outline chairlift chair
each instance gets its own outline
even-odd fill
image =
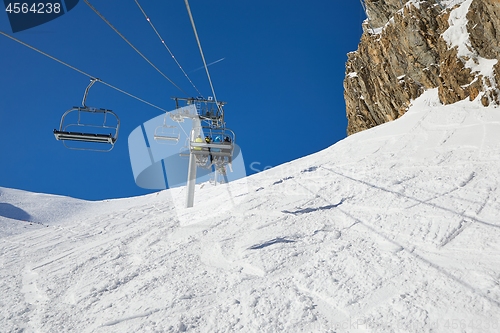
[[[194,128],[191,132],[190,139],[190,152],[195,155],[203,155],[208,156],[208,155],[224,157],[232,157],[234,146],[235,139],[235,135],[233,131],[229,129],[225,128],[217,128],[204,127],[200,128]],[[204,136],[209,136],[212,140],[217,136],[221,136],[222,140],[220,143],[210,142],[212,143],[200,142],[195,142],[194,138],[201,134],[202,132]],[[230,141],[223,141],[227,137]]]
[[[165,120],[163,125],[159,126],[155,129],[154,136],[154,140],[159,143],[162,144],[174,144],[174,145],[178,143],[180,138],[180,134],[179,130],[177,126],[167,125]]]
[[[100,81],[98,78],[93,78],[85,90],[84,96],[82,102],[82,107],[75,106],[65,112],[61,118],[59,129],[54,129],[53,132],[56,140],[62,141],[66,148],[78,150],[86,150],[106,152],[112,149],[118,138],[120,123],[118,116],[112,111],[107,109],[90,107],[86,106],[86,100],[89,90],[95,82]],[[83,144],[70,144],[67,142],[79,142]]]
[[[111,150],[117,141],[120,123],[118,116],[113,111],[105,109],[100,109],[88,107],[73,107],[64,113],[61,119],[59,129],[54,129],[53,132],[56,140],[62,141],[65,147],[70,149],[100,151],[106,152]],[[102,145],[76,145],[68,144],[67,141],[73,141],[102,144],[106,144],[106,148]],[[94,121],[89,121],[89,118],[93,118]]]

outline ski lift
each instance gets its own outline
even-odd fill
[[[64,113],[61,119],[59,129],[54,129],[53,132],[56,140],[62,141],[65,147],[69,149],[97,151],[106,152],[112,149],[117,140],[120,125],[120,121],[118,117],[113,111],[106,109],[89,107],[85,104],[88,92],[94,83],[100,79],[94,78],[86,89],[82,103],[82,107],[75,106]],[[74,143],[74,145],[68,142],[79,142],[84,144]]]
[[[167,125],[167,115],[165,115],[163,125],[159,126],[155,129],[154,138],[155,141],[159,143],[166,144],[177,144],[180,138],[180,134],[179,130],[177,126]]]
[[[212,157],[225,157],[232,158],[235,140],[235,135],[232,130],[225,128],[218,128],[202,127],[200,128],[195,128],[191,131],[190,138],[190,152],[195,155],[207,156],[212,155]],[[205,137],[209,137],[212,142],[207,143],[204,139]],[[204,140],[200,143],[198,138],[202,138]],[[217,141],[215,140],[218,136],[221,139]]]

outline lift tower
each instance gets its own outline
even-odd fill
[[[231,168],[235,139],[235,133],[225,126],[223,106],[227,103],[220,101],[216,101],[211,98],[206,99],[202,98],[187,98],[173,97],[176,103],[176,109],[181,109],[180,102],[184,102],[187,106],[192,105],[195,112],[173,112],[170,116],[175,122],[181,122],[187,118],[192,120],[192,128],[189,135],[189,160],[187,182],[186,208],[193,207],[197,168],[199,167],[215,171],[215,182],[217,182],[218,175],[222,175],[227,183],[226,167]]]

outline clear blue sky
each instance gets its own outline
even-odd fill
[[[240,1],[226,0],[217,1],[191,0],[190,4],[207,61],[223,60],[209,67],[218,99],[228,102],[225,108],[227,126],[235,132],[244,157],[248,175],[267,166],[275,166],[321,150],[344,138],[347,126],[343,93],[346,53],[356,50],[361,33],[361,23],[365,16],[358,1],[312,0],[271,1],[267,0]],[[87,105],[114,110],[119,116],[122,126],[117,144],[110,153],[83,152],[65,149],[61,142],[55,140],[52,130],[58,127],[61,115],[74,105],[79,105],[89,78],[0,35],[0,186],[93,200],[134,196],[153,192],[136,187],[128,155],[128,136],[133,129],[162,112],[99,83],[92,88],[87,101]],[[150,66],[81,0],[75,8],[58,19],[32,29],[12,34],[5,11],[0,13],[0,29],[106,82],[167,110],[175,109],[171,96],[187,97]],[[211,94],[205,71],[199,69],[202,63],[183,0],[144,0],[140,3],[180,63],[205,97]],[[90,1],[105,17],[166,75],[191,96],[197,94],[165,49],[133,0],[111,0],[107,1]]]

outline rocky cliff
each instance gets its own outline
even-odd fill
[[[426,1],[412,0],[364,0],[368,18],[363,24],[363,33],[357,50],[348,54],[344,84],[344,93],[348,123],[347,131],[349,135],[398,118],[404,114],[411,102],[427,89],[438,88],[440,100],[444,104],[450,104],[468,98],[472,100],[476,99],[486,106],[500,103],[500,65],[498,61],[500,57],[500,0],[430,0]]]

